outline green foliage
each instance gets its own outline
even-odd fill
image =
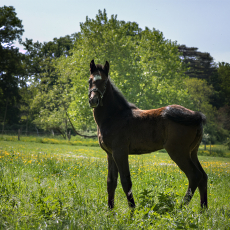
[[[185,73],[191,78],[186,81],[186,85],[191,96],[191,100],[193,105],[193,109],[203,112],[207,117],[208,122],[206,127],[205,132],[210,134],[212,143],[221,142],[223,143],[226,139],[228,132],[225,130],[230,130],[229,121],[229,109],[228,105],[230,100],[229,97],[230,93],[229,89],[230,85],[229,78],[229,63],[218,63],[218,64],[214,62],[212,56],[208,53],[199,52],[198,48],[192,47],[187,47],[184,45],[180,45],[178,48],[181,54],[181,58],[188,68]]]
[[[210,97],[213,93],[213,87],[207,84],[207,81],[205,80],[200,79],[196,78],[187,78],[185,82],[188,89],[188,93],[192,102],[192,106],[194,110],[199,111],[201,111],[209,116],[214,115],[213,113],[215,113],[214,108],[209,103],[209,99]]]
[[[17,123],[19,120],[19,113],[18,104],[20,99],[19,88],[24,86],[26,81],[25,74],[25,69],[23,64],[24,56],[23,54],[19,53],[19,49],[12,46],[14,41],[17,40],[21,41],[21,37],[24,32],[22,22],[17,16],[14,7],[10,6],[4,6],[0,8],[0,109],[1,111],[0,116],[0,120],[3,124],[2,128],[2,132],[4,131],[4,127],[5,123]]]
[[[33,122],[39,126],[46,130],[52,130],[50,129],[56,130],[62,134],[66,138],[67,129],[70,128],[69,122],[68,120],[67,109],[70,103],[71,99],[70,92],[71,82],[67,76],[63,76],[56,79],[55,83],[50,86],[49,87],[49,83],[51,83],[52,79],[48,77],[43,78],[46,82],[46,84],[41,84],[39,88],[40,88],[33,100],[32,109],[36,110],[39,108],[38,114],[37,115]]]
[[[180,45],[178,48],[181,54],[182,59],[188,68],[186,71],[186,75],[187,75],[191,78],[205,79],[205,80],[209,81],[211,77],[213,77],[216,73],[217,72],[216,65],[214,62],[213,57],[208,53],[206,53],[198,51],[198,48],[194,47],[186,47],[186,45]]]
[[[230,97],[229,99],[230,89],[230,84],[229,80],[230,72],[230,64],[222,62],[223,63],[218,63],[218,65],[217,70],[215,74],[210,76],[210,78],[208,82],[212,85],[215,91],[210,99],[211,104],[215,106],[218,109],[225,106],[229,105]]]
[[[76,35],[62,37],[58,39],[56,38],[51,42],[46,43],[42,44],[38,42],[33,44],[33,41],[28,39],[23,43],[28,51],[28,63],[30,74],[33,74],[31,89],[37,91],[30,106],[32,111],[35,115],[33,121],[37,125],[41,128],[45,130],[56,130],[63,135],[65,139],[67,136],[67,129],[71,127],[69,123],[69,120],[67,112],[71,98],[70,95],[70,88],[72,87],[71,80],[68,75],[59,76],[55,69],[55,59],[63,55],[67,56],[71,54],[69,52],[73,45],[73,41],[77,37],[77,33]]]
[[[205,114],[207,119],[207,123],[204,127],[204,132],[209,135],[211,143],[222,142],[227,139],[228,133],[224,128],[223,130],[223,126],[216,122],[219,115],[219,113],[215,107],[210,103],[210,99],[215,92],[212,85],[209,85],[206,80],[204,80],[196,78],[189,78],[184,81],[188,90],[188,94],[190,95],[191,104],[190,108],[196,111],[199,111]]]
[[[51,64],[54,59],[58,58],[63,55],[67,56],[72,54],[71,53],[71,49],[73,48],[74,43],[77,39],[79,34],[75,33],[70,36],[68,35],[64,37],[56,38],[55,37],[52,41],[41,43],[39,41],[35,42],[34,43],[32,39],[27,39],[23,42],[22,43],[24,47],[25,50],[27,50],[26,60],[27,66],[28,75],[32,77],[31,80],[33,84],[39,84],[39,81],[49,73],[53,72],[54,70],[52,65]]]
[[[169,41],[164,38],[162,33],[154,29],[150,31],[147,27],[141,34],[141,38],[138,42],[136,57],[137,58],[140,70],[140,80],[141,88],[138,90],[139,94],[135,96],[137,96],[139,104],[137,105],[144,109],[148,109],[155,108],[163,106],[170,104],[179,104],[189,106],[188,95],[183,81],[185,78],[183,74],[184,69],[181,62],[177,48],[176,43]]]
[[[0,44],[2,47],[2,43],[12,44],[14,40],[19,39],[17,40],[21,41],[21,37],[24,31],[23,29],[22,20],[19,19],[16,15],[17,15],[13,6],[2,6],[4,7],[0,7]]]
[[[230,64],[222,62],[223,63],[219,63],[218,73],[220,81],[221,90],[224,95],[225,103],[226,105],[230,105]]]
[[[28,122],[32,122],[44,130],[56,130],[63,135],[65,139],[67,136],[67,129],[70,128],[69,121],[67,117],[67,111],[69,100],[70,102],[69,90],[72,86],[71,81],[67,76],[59,76],[55,71],[55,59],[63,55],[67,56],[72,54],[70,52],[74,42],[77,38],[78,34],[72,34],[71,36],[67,35],[68,36],[53,39],[53,41],[41,43],[37,42],[33,43],[32,39],[27,39],[22,43],[27,51],[25,62],[27,67],[27,73],[29,76],[30,87],[27,87],[27,92],[23,92],[23,102],[21,107],[21,111],[24,112],[22,119],[21,117],[22,122],[26,122],[26,127]],[[27,95],[32,95],[29,99]]]

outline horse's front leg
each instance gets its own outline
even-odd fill
[[[118,150],[114,150],[113,153],[113,157],[116,164],[117,165],[120,176],[122,186],[127,198],[129,206],[133,208],[135,207],[135,204],[131,188],[132,188],[132,184],[130,174],[128,158],[128,151],[123,151],[120,149]]]
[[[112,156],[112,154],[108,153],[107,152],[108,166],[108,172],[107,183],[108,201],[108,205],[110,209],[113,209],[114,205],[114,202],[115,190],[117,186],[118,170],[115,162]]]

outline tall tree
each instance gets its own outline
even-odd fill
[[[194,78],[187,78],[185,82],[188,89],[188,91],[192,105],[191,109],[195,110],[196,111],[200,111],[206,115],[207,119],[207,124],[204,128],[205,132],[209,134],[213,142],[216,141],[218,136],[224,137],[222,136],[223,132],[222,128],[218,126],[216,122],[216,118],[218,114],[216,108],[211,105],[210,102],[210,96],[213,95],[214,91],[212,85],[209,85],[206,80],[202,79]],[[220,139],[217,140],[220,141]]]
[[[215,74],[216,70],[216,66],[214,62],[213,58],[209,53],[201,52],[198,51],[198,48],[194,47],[188,47],[184,45],[180,45],[178,48],[179,52],[181,53],[181,57],[184,63],[189,67],[186,73],[189,77],[202,79],[209,80],[212,75]]]
[[[188,67],[188,69],[185,73],[191,78],[186,83],[194,106],[199,109],[202,107],[203,112],[207,114],[208,119],[209,123],[206,127],[206,131],[213,135],[212,136],[220,141],[224,140],[226,137],[226,128],[229,127],[227,124],[229,120],[229,106],[230,96],[229,69],[229,64],[223,63],[216,64],[209,53],[198,52],[198,48],[191,47],[187,47],[184,45],[182,45],[178,48],[181,53],[181,58]],[[197,80],[199,79],[207,81],[206,82]]]
[[[24,32],[22,22],[16,15],[17,15],[13,6],[4,6],[0,8],[0,107],[2,112],[0,114],[0,119],[2,122],[2,132],[4,131],[4,127],[6,122],[17,122],[19,119],[19,110],[17,104],[20,98],[19,91],[19,85],[25,84],[24,73],[24,68],[22,64],[23,54],[19,53],[19,49],[14,47],[13,46],[14,41],[17,40],[21,43],[21,37]]]
[[[224,95],[225,100],[224,104],[230,106],[230,65],[229,63],[221,62],[223,63],[219,63],[218,72],[218,77],[220,81],[220,83],[221,89]]]
[[[72,128],[70,123],[68,114],[67,110],[71,101],[70,88],[71,90],[71,81],[67,75],[63,76],[59,76],[54,83],[51,78],[46,78],[47,84],[42,84],[36,87],[38,88],[37,93],[33,100],[32,107],[37,112],[35,118],[34,123],[44,130],[54,130],[61,134],[65,138],[67,138],[67,132],[68,128]],[[52,87],[48,84],[52,81]]]
[[[22,22],[16,15],[17,15],[15,11],[14,7],[10,6],[2,6],[4,7],[0,7],[0,39],[1,45],[4,44],[5,44],[8,46],[12,45],[15,40],[21,41],[21,37],[24,31],[23,27]]]
[[[32,39],[27,39],[23,42],[22,43],[24,47],[27,52],[26,53],[27,61],[26,59],[27,66],[27,70],[29,75],[32,76],[33,83],[37,83],[39,84],[42,79],[43,78],[48,75],[51,76],[51,74],[54,70],[51,63],[54,59],[58,58],[63,55],[67,56],[71,55],[71,50],[73,47],[75,42],[78,38],[78,33],[75,33],[70,36],[68,35],[64,37],[56,38],[55,37],[52,41],[41,43],[39,41],[35,42],[34,43]],[[54,77],[52,73],[52,77]]]
[[[147,109],[159,107],[167,105],[172,103],[184,105],[188,107],[191,105],[188,99],[187,89],[184,84],[185,75],[184,74],[185,69],[181,60],[179,56],[177,45],[176,43],[165,39],[162,33],[154,29],[152,30],[147,28],[141,33],[141,37],[138,43],[137,54],[140,58],[139,59],[139,64],[141,75],[141,81],[142,87],[139,92],[139,99],[142,106],[140,107]]]
[[[223,128],[228,129],[226,130],[230,131],[230,64],[222,62],[223,63],[219,63],[217,79],[217,83],[214,86],[214,87],[218,93],[220,103],[218,107],[219,109],[219,121],[223,126]]]
[[[56,59],[62,56],[66,57],[71,55],[71,49],[78,37],[77,33],[63,37],[55,38],[54,37],[53,41],[43,43],[35,42],[34,44],[32,40],[28,39],[23,43],[27,51],[28,58],[27,61],[31,78],[33,82],[33,86],[36,91],[36,94],[31,105],[32,110],[35,114],[35,118],[33,122],[41,128],[47,130],[55,130],[62,134],[65,139],[67,135],[67,130],[70,126],[67,111],[69,100],[69,93],[68,91],[71,86],[71,82],[67,75],[59,76],[59,74],[56,70]]]

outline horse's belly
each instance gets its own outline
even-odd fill
[[[130,139],[130,154],[140,154],[149,153],[162,149],[164,144],[165,139],[164,130],[163,126],[158,123],[154,122],[150,122],[142,121],[143,122],[139,122],[136,126],[134,125],[133,125]]]
[[[135,155],[149,153],[162,149],[163,149],[163,144],[162,140],[160,141],[156,141],[152,140],[152,141],[143,140],[143,142],[140,138],[138,141],[131,143],[130,144],[129,154],[131,155]]]

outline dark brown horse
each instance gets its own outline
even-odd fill
[[[98,136],[100,147],[107,153],[108,163],[108,176],[107,180],[108,204],[110,208],[114,208],[114,197],[117,184],[118,173],[119,171],[122,186],[127,198],[130,207],[135,207],[135,204],[131,189],[132,185],[129,168],[128,155],[149,153],[165,148],[171,158],[187,176],[189,183],[188,188],[183,203],[186,204],[190,201],[197,187],[199,187],[201,207],[207,207],[207,175],[203,169],[197,157],[197,153],[199,145],[202,139],[203,127],[202,127],[206,117],[201,113],[195,112],[178,105],[171,105],[157,109],[147,110],[142,110],[127,101],[111,82],[108,76],[109,68],[109,63],[106,61],[105,65],[95,65],[93,59],[90,64],[89,93],[89,104],[94,110],[94,118],[97,124]]]

